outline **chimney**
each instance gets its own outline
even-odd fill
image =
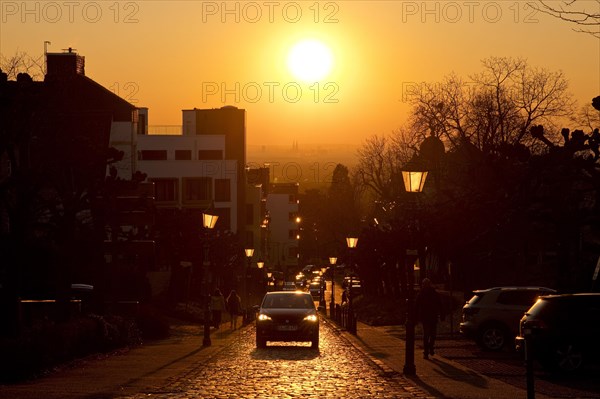
[[[85,75],[84,65],[85,63],[85,57],[78,55],[72,48],[68,48],[62,53],[46,53],[47,71],[47,75],[57,76],[81,75]]]

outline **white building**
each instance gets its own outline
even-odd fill
[[[266,209],[269,215],[269,258],[275,269],[284,272],[286,280],[293,280],[292,273],[296,271],[298,264],[298,247],[299,229],[298,231],[299,218],[298,183],[280,183],[270,185],[266,201]]]
[[[157,208],[197,209],[199,211],[211,211],[219,216],[218,228],[235,232],[243,231],[245,223],[245,184],[244,168],[246,163],[245,148],[245,111],[234,107],[225,107],[217,109],[204,109],[183,110],[183,135],[165,135],[143,134],[147,130],[141,129],[142,134],[137,134],[137,170],[147,174],[148,180],[155,183],[155,199]],[[140,109],[140,123],[147,122],[147,110]]]

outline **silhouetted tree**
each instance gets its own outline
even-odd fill
[[[538,0],[537,3],[530,3],[529,5],[539,11],[553,16],[578,27],[573,29],[576,31],[590,34],[595,37],[600,39],[600,5],[598,1],[585,1],[571,0],[558,2],[558,4],[551,4],[547,1],[542,0]]]
[[[535,124],[543,124],[548,127],[555,127],[558,119],[570,116],[573,112],[573,102],[568,90],[568,83],[562,72],[551,72],[544,69],[530,67],[525,60],[499,57],[490,57],[482,61],[483,71],[470,77],[469,83],[455,75],[450,75],[438,83],[425,83],[417,87],[410,98],[413,108],[410,119],[410,128],[423,139],[430,134],[442,139],[449,149],[468,141],[485,154],[496,153],[506,146],[524,145],[535,151],[535,142],[528,134],[529,128]]]

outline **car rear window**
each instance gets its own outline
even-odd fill
[[[556,306],[556,302],[545,299],[540,299],[533,304],[531,308],[528,309],[527,314],[532,316],[539,317],[552,311]]]
[[[540,292],[536,290],[517,290],[513,291],[509,291],[501,292],[498,297],[497,302],[501,304],[509,305],[526,306],[530,306],[534,303],[536,299],[540,294]]]
[[[475,293],[472,298],[468,301],[468,304],[473,305],[477,303],[483,298],[484,294],[485,293]]]
[[[302,294],[272,294],[266,296],[263,301],[262,308],[274,308],[303,309],[309,309],[314,308],[314,303],[312,298],[310,295]]]

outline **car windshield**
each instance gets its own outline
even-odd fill
[[[301,294],[271,294],[266,296],[262,304],[262,308],[278,308],[301,309],[309,309],[314,308],[314,304],[312,299],[309,295]]]

